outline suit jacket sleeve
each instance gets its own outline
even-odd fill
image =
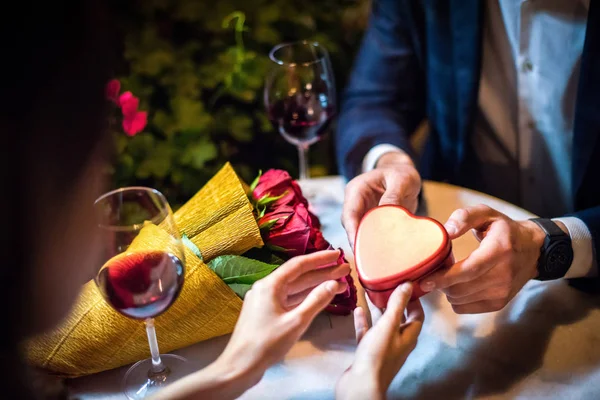
[[[394,145],[414,156],[409,140],[410,136],[424,117],[425,91],[423,61],[419,55],[420,51],[423,25],[422,9],[418,9],[418,2],[407,0],[374,0],[368,28],[365,35],[344,97],[336,135],[336,145],[338,163],[342,174],[349,179],[360,173],[362,160],[373,146],[386,143]]]

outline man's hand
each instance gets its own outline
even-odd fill
[[[411,159],[406,154],[399,152],[390,152],[380,158],[375,169],[358,176],[348,183],[345,192],[345,197],[342,216],[342,223],[347,233],[350,244],[353,248],[356,232],[361,219],[369,210],[379,205],[391,204],[403,206],[412,212],[416,211],[418,204],[418,197],[421,187],[421,181],[420,176]]]
[[[445,224],[451,239],[456,239],[472,229],[480,245],[471,255],[447,269],[439,271],[424,279],[420,284],[422,289],[426,291],[438,289],[444,292],[456,313],[463,314],[485,313],[502,309],[529,280],[537,277],[537,264],[546,234],[532,221],[515,221],[503,214],[485,205],[479,206],[456,210]]]

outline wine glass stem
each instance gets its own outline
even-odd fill
[[[304,181],[308,179],[308,150],[309,146],[307,145],[300,145],[298,146],[299,156],[299,166],[300,174],[299,179],[300,181]]]
[[[161,373],[165,371],[165,367],[161,360],[157,340],[154,322],[154,318],[148,318],[145,322],[149,345],[151,353],[152,363],[152,374],[157,374]]]

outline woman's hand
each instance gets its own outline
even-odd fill
[[[281,360],[307,329],[313,320],[332,300],[335,295],[346,290],[346,284],[335,281],[351,272],[348,264],[336,265],[340,254],[338,250],[332,250],[296,257],[285,263],[267,277],[255,283],[250,291],[246,294],[242,310],[229,343],[219,358],[211,365],[175,383],[159,393],[158,398],[168,399],[197,398],[236,398],[259,381],[268,367]]]
[[[417,339],[423,325],[424,315],[421,303],[417,300],[409,303],[412,292],[412,286],[409,282],[398,287],[392,294],[388,302],[387,308],[373,327],[369,329],[364,311],[359,307],[354,312],[356,336],[358,345],[353,365],[345,372],[337,383],[336,392],[336,397],[342,399],[384,399],[387,389],[417,343]]]
[[[318,268],[327,265],[336,265],[339,255],[339,250],[315,253],[310,255],[297,257],[287,262],[266,278],[256,283],[246,296],[240,317],[237,323],[230,342],[220,358],[225,362],[239,366],[243,364],[254,369],[266,370],[269,366],[281,360],[307,329],[312,321],[332,300],[335,295],[346,290],[346,285],[335,280],[347,275],[350,271],[349,264],[344,264],[327,268]]]

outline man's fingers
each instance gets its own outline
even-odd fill
[[[456,263],[451,267],[435,272],[423,280],[420,284],[422,289],[427,292],[437,289],[442,289],[450,287],[457,284],[473,281],[487,272],[497,264],[499,256],[500,256],[496,241],[488,236],[486,239],[481,242],[480,246],[465,259]]]
[[[454,239],[463,235],[471,229],[481,229],[485,227],[485,225],[491,222],[496,218],[503,215],[486,205],[478,205],[471,207],[458,209],[453,212],[445,224],[445,227],[451,239]]]
[[[449,287],[440,290],[447,296],[451,298],[464,298],[484,290],[497,286],[502,282],[492,273],[495,271],[491,271],[469,282],[463,283],[459,283]]]
[[[321,284],[311,291],[303,302],[297,306],[295,310],[291,311],[293,313],[300,316],[304,321],[312,321],[318,313],[322,311],[332,300],[335,295],[340,293],[347,289],[345,285],[334,280],[330,280]]]
[[[338,266],[318,269],[307,272],[288,284],[287,289],[287,294],[290,295],[301,292],[307,289],[312,288],[328,280],[336,280],[342,278],[350,273],[350,265],[346,263]]]
[[[338,250],[326,250],[292,258],[278,268],[272,273],[264,279],[279,284],[291,282],[299,277],[303,274],[321,267],[338,264],[337,263],[340,253]]]
[[[458,314],[474,314],[492,312],[501,310],[507,303],[503,300],[488,300],[484,301],[480,301],[473,303],[462,305],[453,305],[453,310]]]
[[[506,299],[510,294],[510,287],[505,284],[497,285],[493,287],[481,290],[477,292],[464,297],[451,297],[447,295],[448,301],[453,305],[464,305],[477,302],[484,301],[489,301]]]
[[[367,212],[371,203],[375,206],[372,190],[367,184],[368,183],[362,181],[361,177],[357,177],[346,186],[342,214],[342,225],[346,231],[349,242],[352,248],[354,247],[354,242],[357,230],[360,222],[365,213]]]
[[[415,185],[413,180],[409,179],[409,175],[404,179],[400,179],[396,176],[392,176],[384,180],[385,190],[379,202],[379,205],[400,205],[415,213],[418,205],[418,189],[420,185],[415,190]]]
[[[363,309],[359,305],[354,311],[354,322],[356,338],[357,344],[359,344],[366,333],[369,329],[367,320],[366,315]]]

